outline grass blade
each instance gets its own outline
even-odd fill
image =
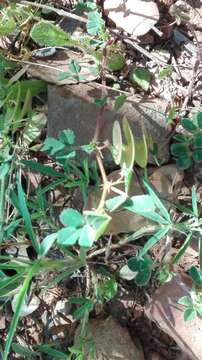
[[[183,244],[178,251],[174,257],[172,261],[173,265],[178,263],[178,262],[186,250],[190,243],[192,238],[192,233],[188,234],[188,235]]]
[[[33,229],[31,219],[27,206],[25,198],[25,195],[20,181],[18,176],[17,180],[17,184],[19,208],[22,217],[23,217],[25,225],[26,230],[29,236],[33,246],[38,255],[39,252],[39,245],[36,239]]]
[[[171,227],[167,226],[162,229],[161,228],[158,232],[148,239],[148,240],[141,251],[139,252],[138,257],[139,258],[140,258],[146,254],[157,242],[161,240],[162,237],[166,235],[170,228]]]
[[[15,333],[18,322],[20,317],[21,311],[21,309],[23,305],[25,300],[26,294],[28,290],[30,282],[33,276],[40,266],[40,262],[36,261],[30,269],[26,277],[17,297],[15,312],[12,319],[9,329],[7,337],[4,351],[3,356],[3,360],[7,360],[8,358],[9,353],[13,337]]]
[[[67,360],[68,358],[66,354],[54,349],[50,346],[46,345],[39,345],[35,347],[37,348],[37,349],[43,353],[44,353],[51,356],[52,359]]]
[[[192,189],[192,206],[194,215],[197,219],[199,216],[197,202],[196,190],[196,186],[193,186]]]
[[[170,215],[169,214],[166,208],[162,202],[153,190],[146,180],[143,181],[145,187],[147,190],[149,194],[152,198],[156,206],[160,211],[162,216],[170,223],[171,223]]]
[[[53,177],[65,178],[65,177],[64,173],[59,172],[49,166],[44,165],[40,163],[34,162],[36,161],[26,160],[21,160],[21,163],[29,168],[34,171],[42,174],[45,175]]]

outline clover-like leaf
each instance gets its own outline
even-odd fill
[[[81,227],[85,222],[83,217],[77,210],[70,208],[63,210],[60,215],[60,219],[61,223],[65,226],[69,226],[77,228],[77,227]]]

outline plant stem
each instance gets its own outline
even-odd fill
[[[106,173],[104,167],[102,159],[99,153],[97,153],[96,158],[101,174],[103,182],[103,189],[101,198],[97,210],[104,208],[104,204],[107,196],[108,190],[108,181]]]

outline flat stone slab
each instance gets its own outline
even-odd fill
[[[141,124],[144,124],[146,129],[151,135],[154,142],[158,144],[159,149],[161,149],[161,157],[164,162],[167,162],[169,157],[169,146],[167,140],[170,130],[166,123],[165,118],[166,103],[161,100],[141,100],[135,97],[128,97],[124,104],[118,112],[113,111],[115,97],[119,94],[112,89],[108,90],[108,103],[103,113],[95,103],[95,99],[102,98],[102,89],[99,84],[93,83],[60,86],[48,85],[48,136],[57,137],[58,133],[63,130],[69,128],[73,130],[76,136],[76,144],[81,145],[88,144],[92,139],[94,135],[96,124],[96,120],[101,115],[103,120],[103,125],[101,130],[99,139],[100,141],[111,140],[112,128],[114,120],[122,121],[124,116],[128,119],[134,135],[135,139],[141,139],[142,135],[142,131]]]
[[[148,305],[145,310],[146,315],[153,321],[158,324],[159,327],[171,337],[172,337],[185,354],[186,353],[192,360],[202,360],[202,343],[201,339],[202,335],[202,319],[198,315],[194,320],[187,322],[184,321],[183,316],[184,307],[178,304],[178,301],[182,296],[189,295],[190,289],[190,285],[188,281],[177,276],[175,276],[171,281],[162,285],[155,293],[151,301]]]
[[[104,320],[94,319],[96,320],[90,320],[88,324],[88,339],[92,338],[95,345],[96,353],[93,359],[96,360],[144,360],[144,355],[139,342],[136,338],[132,340],[126,327],[121,327],[117,321],[115,321],[111,316]],[[84,360],[89,360],[93,358],[88,354],[88,345],[84,351]]]

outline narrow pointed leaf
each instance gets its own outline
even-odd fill
[[[151,237],[147,241],[142,250],[139,252],[138,257],[139,258],[145,255],[151,248],[167,234],[169,230],[169,227],[164,227],[166,228],[161,229],[155,234]]]

